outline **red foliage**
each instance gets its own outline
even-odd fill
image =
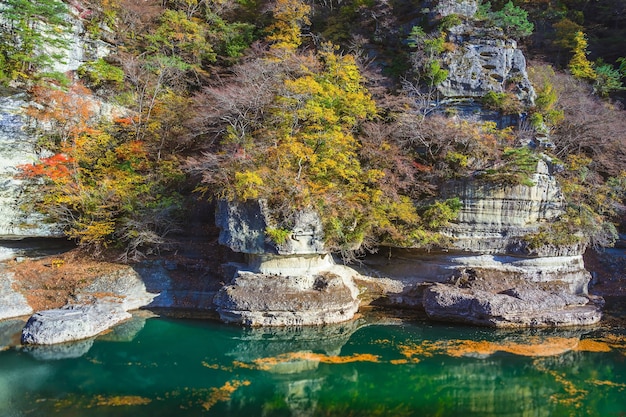
[[[17,166],[20,171],[19,177],[24,178],[33,178],[44,177],[56,181],[70,178],[71,174],[71,164],[73,164],[74,160],[63,153],[58,153],[54,155],[46,158],[41,158],[39,162],[31,165],[27,164]]]

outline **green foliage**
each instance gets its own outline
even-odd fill
[[[0,41],[3,45],[0,51],[0,82],[7,82],[20,77],[26,78],[33,72],[47,68],[60,60],[59,52],[66,48],[68,43],[65,37],[65,32],[69,26],[67,19],[68,8],[61,0],[3,0],[2,5],[2,18],[0,22]],[[50,47],[56,49],[51,51]]]
[[[435,86],[441,84],[447,77],[449,72],[441,68],[441,64],[436,60],[431,60],[427,64],[423,75],[427,81],[428,85]]]
[[[535,184],[530,177],[536,172],[539,157],[533,150],[527,147],[519,148],[505,148],[502,153],[502,163],[496,168],[485,170],[478,178],[492,183],[510,185],[522,185],[531,187]]]
[[[594,248],[612,246],[618,236],[614,226],[610,220],[615,214],[615,210],[626,196],[624,174],[615,178],[611,178],[605,182],[598,181],[590,167],[592,163],[591,159],[582,155],[570,154],[566,159],[564,169],[558,176],[558,180],[564,195],[567,206],[565,214],[556,222],[541,229],[537,234],[531,235],[526,238],[532,249],[546,245],[557,245],[572,244],[580,242],[590,243]]]
[[[105,85],[111,85],[116,87],[120,87],[124,80],[124,73],[122,69],[108,63],[104,59],[100,58],[98,60],[86,63],[80,66],[77,71],[78,75],[82,78],[87,79],[89,83],[95,87],[99,87]]]
[[[160,24],[152,33],[145,35],[145,39],[147,43],[147,51],[156,55],[161,55],[178,59],[194,68],[199,69],[204,60],[210,62],[215,61],[215,54],[211,45],[208,41],[208,33],[209,29],[206,23],[199,19],[193,17],[189,18],[183,11],[177,11],[166,9],[163,13],[159,20]]]
[[[554,69],[550,66],[539,66],[530,68],[528,73],[537,95],[535,102],[537,112],[531,116],[531,125],[538,129],[553,128],[563,121],[564,117],[564,112],[557,106],[559,94],[552,81],[555,76]]]
[[[482,103],[486,108],[499,111],[503,114],[516,114],[520,113],[522,109],[522,105],[518,99],[510,92],[503,92],[501,93],[490,91],[481,98]]]
[[[284,244],[288,240],[291,235],[291,230],[283,228],[276,228],[266,227],[265,232],[266,236],[273,242],[279,245]]]
[[[620,71],[609,64],[605,64],[600,62],[600,64],[596,66],[595,70],[596,76],[593,87],[595,93],[602,97],[608,97],[611,92],[625,90],[621,80],[621,75]]]
[[[462,22],[462,20],[460,16],[456,14],[449,14],[441,19],[439,23],[439,29],[443,31],[446,31],[452,27],[460,25]]]
[[[552,26],[556,31],[555,39],[554,43],[558,46],[566,50],[570,51],[576,49],[576,34],[582,31],[584,27],[566,18],[564,18]]]
[[[514,5],[512,1],[508,1],[501,10],[495,11],[491,11],[491,3],[487,2],[481,5],[475,17],[480,20],[486,20],[492,24],[501,28],[507,36],[515,37],[517,38],[530,36],[533,32],[534,28],[534,24],[528,21],[528,13],[523,9]]]
[[[456,197],[442,201],[438,201],[429,206],[422,214],[422,221],[427,228],[431,230],[436,231],[443,227],[447,226],[449,222],[455,219],[463,205],[458,197]]]

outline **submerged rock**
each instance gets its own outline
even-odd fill
[[[427,315],[432,319],[467,323],[495,327],[536,327],[588,325],[598,323],[601,318],[601,311],[594,305],[589,303],[588,298],[561,292],[548,291],[536,288],[512,288],[502,292],[496,293],[474,288],[460,288],[454,285],[434,284],[425,291],[423,304]]]

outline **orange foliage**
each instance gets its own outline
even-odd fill
[[[74,159],[63,153],[58,153],[50,157],[40,159],[38,163],[30,165],[28,164],[20,165],[17,167],[20,171],[20,178],[32,178],[45,177],[56,182],[61,182],[68,181],[72,175],[71,165],[75,162]]]

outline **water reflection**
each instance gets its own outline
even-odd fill
[[[623,392],[626,388],[626,341],[620,329],[595,328],[556,330],[510,331],[439,325],[419,322],[385,321],[378,317],[369,316],[352,322],[319,328],[243,329],[205,320],[140,318],[117,331],[96,339],[86,354],[79,358],[58,360],[37,360],[19,348],[0,353],[0,378],[10,378],[4,369],[25,369],[25,379],[18,388],[23,402],[12,406],[12,411],[29,410],[28,417],[56,415],[63,417],[82,415],[114,417],[200,416],[205,415],[263,417],[284,416],[511,416],[606,415],[626,412]],[[3,396],[20,398],[17,390]]]

